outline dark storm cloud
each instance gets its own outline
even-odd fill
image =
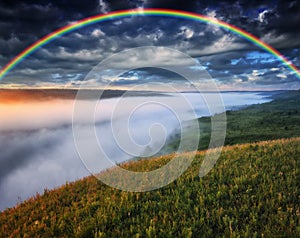
[[[225,53],[199,57],[198,60],[205,68],[211,76],[213,78],[222,83],[229,84],[238,82],[241,83],[250,83],[254,85],[269,85],[270,87],[276,85],[294,83],[295,85],[299,84],[299,80],[295,73],[286,68],[279,59],[273,55],[262,51],[237,51],[233,52],[229,52]],[[290,56],[291,61],[299,63],[299,50],[286,50],[285,53]],[[204,62],[210,62],[207,64]]]
[[[243,59],[244,55],[243,51],[257,50],[257,47],[241,38],[216,26],[188,20],[167,18],[137,16],[135,17],[114,20],[91,25],[67,34],[53,41],[37,51],[16,67],[1,83],[9,84],[13,79],[15,83],[22,83],[34,85],[39,82],[61,83],[82,80],[86,74],[99,62],[110,55],[126,49],[147,45],[171,47],[186,53],[194,57],[211,56],[217,55],[211,58],[210,71],[215,77],[230,80],[231,75],[242,75],[265,67],[269,68],[272,64],[251,64],[242,60],[236,65],[230,65],[229,58]],[[41,1],[1,1],[0,6],[0,66],[4,66],[7,62],[20,52],[43,36],[74,21],[96,14],[139,7],[160,8],[165,8],[189,11],[211,16],[242,28],[260,38],[272,46],[282,51],[289,49],[296,49],[300,47],[300,17],[300,1],[248,1],[244,0],[228,1],[219,1],[147,0],[128,1],[118,0],[109,1],[105,0],[71,1],[55,1],[43,0]],[[286,55],[294,64],[299,65],[299,56],[289,55],[294,53],[289,50]],[[229,53],[228,58],[222,57],[222,53]]]
[[[32,40],[36,40],[40,37],[70,22],[84,18],[101,12],[101,6],[105,5],[109,11],[128,9],[140,6],[165,8],[185,10],[206,14],[215,11],[217,17],[236,25],[243,27],[243,29],[262,35],[274,30],[276,34],[290,33],[295,34],[295,29],[299,29],[300,19],[299,9],[300,5],[299,1],[290,2],[282,1],[247,1],[243,0],[237,1],[198,1],[170,0],[160,1],[156,0],[140,1],[122,1],[118,0],[110,1],[102,1],[91,0],[87,1],[9,1],[2,1],[0,8],[1,39],[8,40],[15,37],[21,41],[26,43]],[[156,25],[152,20],[152,24],[143,24],[146,22],[135,21],[136,28],[129,29],[150,28]],[[122,31],[119,25],[116,29],[116,34],[119,34],[118,30]],[[261,22],[259,20],[259,14],[262,14]]]
[[[182,0],[166,0],[162,1],[156,0],[148,0],[145,6],[147,7],[156,8],[163,8],[180,10],[191,11],[195,11],[197,6],[197,2],[199,2],[200,1],[192,0],[188,1]]]
[[[129,85],[150,84],[152,83],[159,84],[179,82],[188,82],[183,77],[173,72],[164,69],[158,68],[149,67],[145,68],[141,68],[134,70],[129,71],[124,74],[120,75],[119,80],[115,82],[112,83],[112,85]]]
[[[267,36],[263,39],[265,40],[275,47],[285,48],[292,47],[292,45],[299,47],[300,43],[300,35],[298,29],[300,29],[300,1],[287,1],[281,0],[273,1],[251,1],[245,0],[223,1],[187,1],[181,0],[171,1],[148,0],[148,6],[153,7],[161,7],[184,10],[200,13],[206,15],[213,13],[219,19],[239,27],[259,37]],[[291,36],[295,37],[292,41],[286,42]],[[276,41],[277,37],[279,40],[281,36],[281,40]]]

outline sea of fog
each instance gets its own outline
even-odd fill
[[[45,188],[50,189],[86,176],[90,174],[77,152],[72,128],[74,101],[57,99],[49,101],[23,102],[5,104],[0,102],[0,206],[0,210],[13,206],[18,202],[22,201],[37,193],[42,193]],[[85,118],[91,114],[87,111],[93,103],[89,101],[83,101],[79,102],[80,110],[76,117],[74,128],[81,133],[81,137],[76,139],[77,143],[84,143],[86,149],[92,154],[93,148],[88,147],[95,138],[86,136],[84,132],[91,126],[95,128],[97,142],[104,152],[106,156],[112,160],[112,164],[122,162],[137,156],[150,156],[160,150],[174,130],[179,128],[181,121],[209,115],[213,112],[238,108],[242,106],[270,101],[268,93],[248,92],[225,92],[220,94],[225,106],[212,104],[215,98],[219,98],[218,94],[210,93],[204,97],[199,94],[193,93],[170,94],[164,96],[113,98],[101,100],[93,110],[93,124]],[[107,168],[109,164],[101,164],[101,158],[98,158],[101,169]],[[217,99],[215,104],[221,104]]]

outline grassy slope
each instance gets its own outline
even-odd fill
[[[241,111],[234,111],[227,113],[227,125],[229,129],[226,136],[225,144],[232,144],[249,142],[282,138],[287,138],[300,136],[300,90],[296,91],[286,92],[274,96],[274,101],[268,103],[253,105]]]
[[[225,145],[230,145],[269,140],[284,138],[299,137],[300,135],[300,90],[296,91],[282,92],[272,96],[274,100],[270,102],[266,103],[253,105],[238,111],[226,111],[227,127]],[[198,149],[207,149],[210,139],[211,119],[209,117],[198,118],[201,135]],[[169,146],[168,150],[176,149],[179,143],[179,135],[167,146]],[[195,129],[190,128],[190,133],[194,133]]]
[[[299,204],[300,188],[299,184],[300,152],[300,138],[289,139],[225,147],[220,158],[215,166],[206,177],[199,178],[198,174],[204,151],[198,153],[192,165],[178,180],[163,188],[155,191],[144,193],[134,193],[124,192],[110,188],[98,181],[93,177],[86,178],[38,196],[0,214],[0,237],[56,237],[194,237],[217,236],[234,237],[240,235],[250,237],[262,236],[269,237],[279,236],[300,237],[300,209]],[[145,163],[141,161],[127,163],[124,167],[139,171],[153,169],[159,164],[167,162],[171,157],[166,156],[149,160]]]

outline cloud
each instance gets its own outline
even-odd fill
[[[194,31],[190,28],[185,26],[181,26],[183,27],[180,27],[181,32],[177,35],[183,35],[185,39],[189,39],[193,37],[194,33]]]
[[[0,180],[0,209],[15,205],[19,197],[22,201],[33,195],[37,192],[42,193],[45,188],[53,188],[63,184],[67,181],[74,181],[89,174],[79,158],[76,152],[73,142],[70,128],[57,128],[55,129],[42,129],[31,131],[18,131],[7,134],[1,132],[1,154],[0,159],[1,163]]]
[[[300,84],[299,80],[295,74],[289,69],[275,56],[269,53],[261,51],[235,51],[231,52],[199,57],[200,64],[205,64],[206,61],[210,63],[205,65],[212,78],[220,82],[220,88],[223,84],[228,86],[231,85],[234,89],[236,81],[239,81],[240,86],[244,85],[247,89],[251,85],[257,89],[261,85],[268,86],[273,89],[287,89],[288,82],[299,88]],[[294,63],[298,63],[297,53],[292,50],[284,52],[290,57]],[[281,79],[286,76],[286,81]],[[282,77],[277,77],[279,73]]]
[[[259,12],[258,19],[261,23],[262,23],[268,20],[266,20],[266,14],[270,11],[266,10],[265,10],[263,11],[260,13]]]
[[[217,54],[219,53],[231,51],[244,49],[247,44],[243,43],[236,42],[236,37],[230,34],[224,34],[219,38],[214,41],[211,41],[209,45],[203,45],[205,46],[201,48],[203,49],[193,49],[188,51],[190,55],[195,55],[199,56],[204,55]]]
[[[99,8],[102,13],[106,13],[109,12],[110,8],[109,10],[108,2],[107,4],[104,0],[100,0],[98,1],[99,3]]]
[[[89,173],[78,156],[75,148],[73,135],[71,127],[73,108],[73,103],[68,100],[55,100],[40,102],[10,104],[9,110],[5,103],[0,106],[1,116],[5,110],[5,117],[1,117],[0,140],[0,161],[1,165],[0,172],[0,209],[15,205],[19,196],[23,200],[33,195],[37,192],[42,192],[46,188],[52,188],[63,184],[67,181],[72,181],[88,175]],[[135,98],[129,97],[119,106],[117,116],[114,121],[121,132],[129,127],[132,138],[141,145],[149,143],[149,129],[154,122],[164,124],[166,129],[167,137],[178,124],[177,118],[173,116],[167,108],[149,102],[146,107],[142,105],[149,101],[149,97]],[[115,98],[101,101],[96,110],[96,131],[102,147],[109,157],[118,162],[131,158],[128,154],[123,152],[116,144],[109,123],[116,104],[120,102]],[[89,122],[86,118],[85,110],[89,107],[90,101],[84,101],[82,111],[75,126],[84,133]],[[156,98],[152,96],[151,101],[164,101],[172,108],[177,105],[182,113],[187,113],[187,107],[181,106],[175,98],[171,97]],[[154,150],[161,147],[163,138],[159,132],[154,132],[160,134],[152,134],[153,138],[148,147]],[[131,116],[129,109],[136,104],[141,106]],[[93,138],[80,138],[90,145]],[[135,153],[144,153],[143,145],[140,150],[134,149]],[[125,144],[126,148],[132,150],[132,144]],[[89,153],[94,153],[91,147],[86,147]],[[104,169],[107,164],[100,163],[100,167]],[[131,118],[128,126],[126,118]]]
[[[2,80],[0,84],[7,84],[11,83],[38,86],[46,83],[56,85],[70,84],[77,85],[92,68],[105,58],[120,51],[141,46],[164,46],[176,49],[195,57],[201,57],[205,55],[219,55],[227,52],[251,50],[257,50],[256,46],[240,37],[226,31],[217,26],[184,19],[163,17],[155,17],[155,22],[151,16],[137,16],[108,21],[85,27],[60,37],[37,51],[21,63]],[[300,6],[298,0],[288,4],[284,1],[278,1],[274,4],[267,1],[251,2],[245,0],[233,1],[221,1],[209,3],[208,1],[163,1],[150,0],[146,1],[124,1],[90,0],[84,3],[80,2],[55,2],[46,0],[36,4],[16,1],[10,2],[5,1],[0,3],[0,66],[4,66],[12,58],[28,46],[47,34],[67,24],[95,14],[117,10],[139,7],[156,7],[186,10],[210,16],[237,26],[253,34],[281,51],[288,49],[299,49],[300,35],[297,30],[300,26],[299,10]],[[225,74],[223,79],[227,78],[230,82],[230,76]],[[294,57],[294,64],[300,61]]]
[[[101,37],[105,36],[105,33],[99,29],[94,29],[96,30],[92,30],[94,31],[90,34],[95,37],[100,37],[101,35]]]

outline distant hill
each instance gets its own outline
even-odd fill
[[[178,179],[166,187],[154,191],[143,193],[124,192],[108,187],[92,177],[86,178],[51,191],[45,190],[44,195],[38,195],[12,208],[0,213],[0,237],[222,237],[300,237],[300,159],[300,138],[287,139],[224,147],[222,154],[214,168],[203,179],[198,176],[200,165],[205,151],[199,151],[190,168]],[[172,159],[169,155],[156,158],[131,162],[121,165],[125,168],[136,171],[152,170]]]
[[[41,101],[57,99],[67,99],[71,100],[75,99],[78,91],[77,89],[0,89],[0,103],[11,103],[20,102]],[[128,96],[153,96],[157,95],[164,96],[164,93],[147,91],[136,91],[114,90],[108,90],[102,91],[104,90],[90,89],[81,89],[81,99],[88,100],[95,99],[99,99],[100,93],[102,94],[100,98],[108,98],[119,97],[123,95]]]
[[[276,91],[271,94],[272,101],[265,103],[252,105],[236,110],[226,111],[226,136],[224,144],[229,145],[257,142],[259,141],[280,139],[283,138],[300,137],[300,90],[295,90],[293,91]],[[200,142],[198,148],[200,150],[207,149],[211,138],[211,117],[202,117],[198,119],[200,130]],[[174,133],[173,138],[165,148],[165,151],[171,151],[176,149],[180,142],[180,132]],[[195,128],[189,126],[189,122],[185,122],[189,128],[185,140],[189,140],[189,133],[192,134],[196,131]]]

